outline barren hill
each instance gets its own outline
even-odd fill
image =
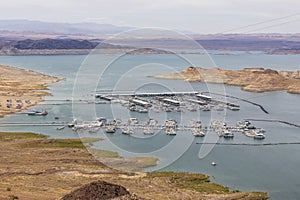
[[[209,69],[203,68],[190,67],[179,73],[173,73],[165,75],[161,75],[153,76],[153,78],[173,79],[177,79],[192,82],[224,83],[225,84],[232,85],[241,86],[243,90],[254,92],[260,92],[281,90],[285,90],[290,93],[300,94],[300,70],[294,71],[288,71],[276,70],[260,68],[247,68],[240,70],[226,70],[218,68],[211,68]]]

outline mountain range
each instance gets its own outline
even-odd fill
[[[0,29],[1,31],[24,32],[45,33],[70,34],[114,34],[131,29],[131,27],[116,26],[110,24],[88,23],[64,23],[48,22],[28,20],[0,20]]]

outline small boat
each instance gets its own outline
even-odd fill
[[[175,130],[176,129],[171,128],[167,128],[166,130],[166,134],[169,135],[173,136],[177,134]]]
[[[153,126],[157,125],[158,121],[154,119],[149,119],[147,123],[145,124],[148,126]]]
[[[194,129],[193,131],[192,129],[193,136],[198,137],[204,137],[206,134],[202,131],[198,129]]]
[[[105,133],[115,133],[116,132],[116,128],[113,126],[108,126],[105,131],[107,132]]]
[[[64,126],[60,126],[62,127],[58,127],[55,129],[60,130],[62,130],[66,127]]]
[[[234,106],[230,106],[227,108],[233,111],[239,111],[241,109],[238,107]]]
[[[228,131],[225,131],[223,135],[224,138],[228,139],[232,139],[234,136],[234,134]]]
[[[261,133],[258,133],[254,135],[254,139],[265,139],[265,135]]]
[[[143,131],[144,134],[147,135],[153,135],[154,134],[154,130],[153,130],[149,128],[145,128]]]
[[[133,134],[134,133],[133,129],[127,128],[126,128],[122,130],[122,134],[129,135]]]
[[[216,166],[218,164],[216,162],[212,162],[211,164],[212,166]]]
[[[138,124],[138,119],[136,118],[130,118],[128,122],[129,125],[134,125]]]
[[[27,115],[34,116],[44,116],[48,114],[48,112],[46,110],[42,111],[32,110],[32,111],[27,113]]]
[[[75,119],[73,119],[72,122],[69,123],[68,126],[70,128],[74,127],[77,123],[77,120]]]
[[[167,107],[165,108],[165,112],[171,112],[173,110],[171,108]]]

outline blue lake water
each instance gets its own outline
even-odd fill
[[[174,118],[184,125],[192,119],[200,119],[204,124],[208,124],[211,119],[223,119],[233,126],[238,121],[248,118],[271,119],[278,119],[300,124],[300,95],[289,94],[283,91],[260,93],[244,92],[238,87],[199,83],[187,83],[176,80],[159,80],[146,77],[152,75],[180,71],[193,64],[202,67],[209,67],[216,66],[226,69],[240,69],[246,67],[261,67],[286,70],[300,70],[300,55],[268,55],[256,53],[252,54],[243,53],[236,55],[214,55],[210,58],[204,55],[184,55],[180,57],[173,55],[128,55],[124,56],[108,55],[96,55],[88,57],[79,55],[47,56],[0,56],[0,63],[36,71],[50,75],[67,78],[66,80],[50,86],[52,96],[46,96],[46,101],[34,107],[38,109],[46,109],[50,113],[44,117],[31,117],[20,114],[14,114],[1,119],[1,122],[53,122],[55,115],[59,117],[58,122],[70,122],[74,116],[83,120],[92,120],[96,117],[104,116],[110,118],[117,117],[125,121],[130,117],[138,117],[142,124],[150,118],[157,118],[162,124],[165,119]],[[142,138],[142,134],[137,133],[137,137],[129,137],[119,133],[108,135],[101,132],[96,133],[80,132],[80,137],[107,137],[106,141],[94,143],[95,148],[119,151],[122,156],[144,155],[157,156],[160,160],[158,166],[166,166],[160,170],[182,171],[208,174],[212,176],[212,181],[226,185],[233,189],[266,191],[270,193],[271,199],[297,199],[300,195],[300,175],[299,171],[300,163],[300,145],[262,146],[214,146],[208,155],[199,160],[198,156],[201,145],[195,142],[204,142],[206,138],[194,138],[190,133],[178,134],[173,138],[159,133],[152,137]],[[239,112],[228,111],[225,113],[221,112],[169,113],[170,114],[150,112],[149,114],[131,113],[118,104],[89,104],[77,103],[72,105],[70,100],[61,102],[56,100],[74,99],[93,100],[92,94],[97,90],[110,89],[114,88],[122,90],[157,91],[181,91],[192,89],[199,91],[209,91],[228,94],[250,100],[263,105],[270,114],[265,114],[259,108],[244,102],[236,101],[242,107]],[[236,134],[234,140],[228,141],[220,138],[219,142],[253,143],[300,142],[300,129],[282,124],[265,122],[253,122],[253,124],[266,130],[266,139],[262,141],[256,141],[241,134]],[[55,138],[76,138],[78,134],[67,128],[57,132],[56,127],[38,126],[24,126],[22,127],[1,127],[1,131],[31,131],[48,135]],[[215,167],[210,166],[213,161],[219,164]],[[79,86],[74,88],[74,82]],[[99,72],[104,72],[100,76]]]

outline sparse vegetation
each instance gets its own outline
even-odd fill
[[[18,196],[13,195],[9,195],[8,198],[10,200],[18,200],[19,199]]]
[[[228,193],[230,192],[228,187],[225,187],[214,183],[210,183],[209,176],[202,174],[181,173],[177,172],[152,172],[154,173],[150,173],[146,176],[149,178],[162,177],[168,178],[170,182],[180,188],[194,190],[204,193],[210,194],[211,193]]]
[[[93,142],[95,142],[101,140],[103,140],[99,138],[83,138],[79,139],[51,139],[35,140],[30,141],[32,142],[28,142],[21,144],[22,147],[39,148],[80,148],[78,149],[86,148],[86,144],[87,146],[91,146]]]
[[[5,157],[0,157],[0,169],[6,169],[5,173],[0,174],[0,187],[7,189],[0,193],[0,198],[17,199],[56,199],[61,197],[75,189],[83,185],[94,181],[103,180],[115,184],[123,186],[133,193],[139,196],[158,200],[163,199],[180,199],[185,198],[200,199],[212,199],[215,197],[222,199],[240,199],[253,200],[258,199],[262,200],[267,199],[267,193],[239,192],[235,191],[231,192],[228,188],[209,182],[209,176],[202,174],[179,173],[173,172],[130,173],[125,173],[121,171],[117,171],[106,166],[89,153],[84,147],[80,139],[50,139],[42,135],[31,133],[8,133],[0,132],[1,143],[0,150],[5,153]],[[154,158],[121,158],[117,153],[103,150],[96,150],[99,156],[121,165],[125,164],[139,168],[155,163],[158,160]],[[87,138],[82,140],[88,143],[99,139],[91,138]],[[14,185],[13,192],[19,196],[12,195],[11,189],[7,188],[11,185]]]

